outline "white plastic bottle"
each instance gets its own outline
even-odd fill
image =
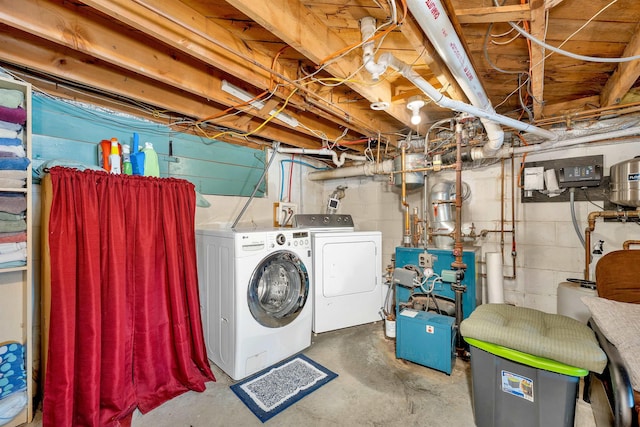
[[[600,239],[593,247],[590,266],[589,267],[590,270],[589,273],[590,280],[596,282],[596,265],[600,258],[602,258],[604,251],[603,247],[604,241]]]
[[[117,138],[111,138],[111,151],[109,156],[110,170],[110,174],[121,174],[121,160],[119,144]]]
[[[130,154],[130,146],[127,144],[123,144],[122,147],[122,155],[123,153],[122,163],[123,167],[122,168],[122,172],[127,175],[132,175],[132,166]]]

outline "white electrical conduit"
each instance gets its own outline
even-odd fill
[[[635,55],[627,57],[612,58],[600,57],[594,57],[582,55],[563,50],[548,44],[532,35],[522,28],[513,22],[509,22],[509,25],[521,35],[533,42],[555,53],[578,60],[590,62],[607,63],[621,63],[634,61],[640,59],[640,55]]]
[[[339,168],[345,163],[346,159],[350,159],[360,161],[366,161],[368,160],[366,156],[355,155],[347,153],[341,153],[338,157],[338,155],[335,151],[328,149],[316,149],[294,148],[278,148],[278,153],[289,154],[309,154],[331,156],[334,164]]]

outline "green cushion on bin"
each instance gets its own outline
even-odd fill
[[[538,310],[504,304],[484,304],[477,307],[468,318],[461,322],[460,333],[465,339],[470,338],[525,353],[529,355],[554,361],[577,368],[601,373],[606,365],[607,359],[599,345],[592,330],[586,325],[574,319],[561,315],[546,313]]]
[[[470,345],[506,359],[526,365],[535,368],[575,377],[584,377],[590,372],[584,369],[571,366],[546,358],[535,356],[505,347],[466,337],[465,339]]]

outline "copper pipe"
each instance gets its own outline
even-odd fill
[[[640,245],[640,240],[628,240],[623,243],[623,250],[629,250],[630,245]]]
[[[423,233],[423,248],[426,250],[430,242],[429,233],[431,229],[431,226],[429,218],[429,209],[428,205],[429,193],[429,185],[428,174],[424,172],[423,177],[423,190],[422,217],[424,226],[422,231]],[[427,142],[425,138],[425,148],[426,150]]]
[[[501,225],[500,229],[501,231],[500,238],[500,242],[501,254],[503,265],[504,263],[504,221],[505,223],[504,214],[505,188],[505,180],[504,161],[504,157],[501,160],[501,214],[500,212],[501,218]]]
[[[588,225],[585,231],[585,267],[584,276],[585,280],[590,280],[589,268],[590,262],[591,233],[595,230],[595,222],[598,217],[614,219],[635,217],[636,218],[640,218],[640,211],[636,210],[637,211],[596,211],[588,213]]]
[[[412,217],[411,225],[412,247],[418,247],[420,241],[422,237],[422,230],[421,221],[417,212],[418,208],[414,208],[414,212],[411,217]]]
[[[511,229],[507,231],[504,227],[505,221],[504,215],[505,189],[505,184],[504,161],[501,162],[501,170],[502,174],[501,181],[501,217],[500,221],[501,225],[500,229],[496,230],[482,230],[479,234],[480,236],[484,236],[489,233],[500,233],[500,244],[503,262],[504,264],[504,233],[511,233],[512,248],[511,252],[512,262],[512,275],[503,275],[503,279],[515,280],[517,277],[517,268],[516,261],[517,255],[516,246],[515,213],[515,180],[517,179],[515,175],[515,160],[512,155],[511,170],[512,177],[511,190]]]
[[[627,104],[610,106],[591,110],[586,110],[576,113],[568,114],[557,117],[553,117],[546,119],[536,120],[534,123],[538,126],[546,126],[559,123],[565,123],[578,120],[597,118],[605,114],[611,114],[622,115],[637,112],[640,106],[639,102]]]
[[[401,167],[402,171],[401,178],[401,201],[404,211],[404,225],[403,246],[408,247],[410,246],[411,242],[410,219],[409,206],[406,200],[406,173],[404,172],[406,167],[406,149],[404,145],[402,145],[401,150]]]
[[[466,264],[462,261],[463,253],[463,246],[461,234],[462,214],[462,160],[461,155],[462,133],[462,123],[456,123],[456,148],[457,154],[455,167],[456,173],[456,198],[455,202],[456,212],[455,227],[454,231],[455,235],[455,240],[453,253],[455,257],[454,263],[452,261],[451,267],[455,269],[466,269]]]
[[[454,232],[446,233],[438,233],[430,232],[430,236],[444,236],[449,237],[453,239],[455,238],[455,230]],[[477,236],[474,234],[469,234],[461,233],[461,237],[466,237],[473,238]]]
[[[501,229],[495,230],[489,230],[485,229],[480,232],[480,235],[485,235],[488,233],[503,233],[501,232],[509,233],[513,233],[513,230],[499,230]]]
[[[512,224],[511,228],[512,236],[512,262],[513,272],[512,277],[509,277],[509,279],[516,279],[516,266],[517,248],[516,244],[515,207],[515,188],[516,184],[515,167],[515,158],[513,155],[511,158],[511,172],[512,176],[511,189],[511,214]]]

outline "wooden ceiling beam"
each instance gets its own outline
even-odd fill
[[[57,77],[65,81],[69,81],[95,88],[107,94],[141,102],[161,109],[165,108],[178,114],[194,118],[221,115],[223,110],[212,105],[204,99],[195,97],[180,91],[176,91],[136,74],[123,74],[121,70],[114,68],[103,62],[86,56],[80,57],[73,50],[42,43],[14,31],[10,34],[0,30],[0,47],[3,59],[13,64]],[[255,135],[265,139],[277,141],[301,148],[319,148],[317,138],[308,137],[287,128],[275,126],[261,128]],[[233,127],[236,116],[226,116],[211,121],[222,127]],[[263,120],[255,119],[238,130],[244,132],[256,131]],[[245,140],[236,138],[235,144]]]
[[[468,101],[466,96],[444,62],[438,54],[434,47],[424,34],[417,24],[412,18],[408,18],[399,29],[417,53],[424,52],[423,56],[426,63],[429,68],[434,74],[436,78],[445,91],[452,99],[459,100],[464,102]]]
[[[272,75],[265,68],[271,68],[271,58],[261,52],[252,50],[242,41],[233,36],[231,32],[178,1],[160,2],[152,7],[148,7],[142,2],[134,0],[83,0],[83,3],[105,14],[171,46],[219,69],[246,81],[252,81],[256,87],[264,89],[269,87]]]
[[[318,18],[298,0],[285,0],[274,2],[247,0],[226,0],[230,4],[298,51],[315,64],[322,64],[324,59],[348,47],[350,45]],[[367,82],[371,80],[367,74],[358,70],[361,63],[360,50],[356,50],[348,59],[327,63],[324,69],[337,78],[352,77],[345,81],[345,85],[351,88],[370,102],[386,101],[390,102],[393,92],[389,83],[382,80],[375,85],[360,84],[355,82],[360,81]],[[385,112],[406,125],[410,127],[410,115],[404,105],[391,104]],[[370,114],[371,123],[376,123],[375,114]],[[385,133],[393,130],[384,128],[379,130]]]
[[[600,95],[600,106],[605,107],[612,105],[619,104],[624,96],[631,88],[640,76],[640,61],[623,62],[619,64],[616,69],[606,83]],[[636,28],[634,33],[624,51],[621,57],[640,55],[640,23]]]
[[[250,48],[245,41],[238,38],[225,28],[179,1],[167,2],[148,2],[140,0],[86,0],[85,3],[105,14],[126,24],[184,53],[225,72],[262,90],[272,90],[274,84],[283,82],[278,76],[284,77],[286,81],[298,80],[297,67],[280,67],[274,71],[273,58],[257,50]],[[321,89],[315,90],[317,84],[313,83],[305,86],[309,93],[313,93],[315,97],[307,96],[303,93],[294,94],[288,101],[292,108],[287,110],[287,114],[294,115],[291,110],[295,107],[336,123],[331,130],[325,126],[315,127],[315,123],[306,121],[307,127],[323,132],[330,138],[334,138],[343,132],[336,127],[348,127],[360,135],[365,135],[377,130],[369,117],[363,117],[359,111],[345,111],[335,106],[330,99],[319,95]],[[283,99],[289,96],[292,90],[279,88],[276,95]]]
[[[536,120],[535,124],[545,123],[545,120],[552,121],[554,117],[560,117],[587,110],[591,110],[599,108],[599,97],[595,94],[594,96],[586,97],[564,102],[557,103],[553,104],[545,105],[544,110],[544,119]]]
[[[221,91],[222,79],[203,67],[198,67],[186,58],[179,58],[170,50],[162,52],[149,45],[141,38],[132,37],[113,28],[109,23],[95,17],[90,18],[81,14],[83,8],[68,8],[52,3],[45,4],[34,0],[25,0],[18,3],[8,10],[0,13],[0,21],[8,25],[33,34],[50,41],[81,52],[122,68],[168,85],[208,99],[219,104],[229,106],[237,105],[243,101]],[[337,138],[343,132],[312,115],[301,115],[295,112],[286,111],[289,115],[305,125],[298,132],[314,137],[312,129],[323,133],[332,139]],[[247,108],[247,114],[266,120],[270,117],[269,110],[263,112]]]
[[[487,23],[529,21],[531,20],[531,10],[529,4],[522,4],[518,5],[498,6],[461,9],[455,10],[458,21],[462,24],[468,24]]]
[[[538,119],[542,117],[544,106],[545,53],[545,49],[532,41],[530,55],[530,79],[531,95],[533,98],[533,115],[534,119]],[[540,40],[545,41],[546,16],[544,0],[531,0],[530,5],[531,9],[530,28],[531,35]]]

